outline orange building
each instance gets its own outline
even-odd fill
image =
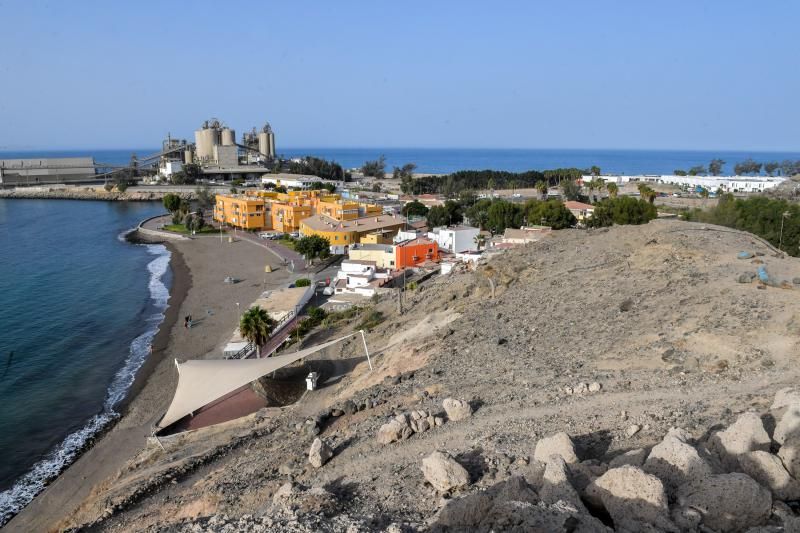
[[[300,205],[292,203],[280,203],[276,202],[271,204],[272,220],[272,226],[276,231],[280,231],[286,233],[297,232],[300,228],[300,222],[312,216],[313,211],[313,207],[309,205]]]
[[[255,230],[270,229],[272,220],[269,214],[269,203],[261,198],[249,197],[238,195],[223,195],[217,194],[215,200],[213,219],[218,222],[243,229],[251,229]]]
[[[400,269],[415,266],[428,261],[439,261],[439,251],[437,242],[422,238],[415,239],[399,243],[395,247],[395,258],[396,268]]]

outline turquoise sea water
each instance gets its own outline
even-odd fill
[[[170,278],[168,250],[160,245],[132,245],[123,240],[120,235],[143,219],[164,211],[157,203],[123,203],[50,200],[0,200],[0,410],[0,526],[31,499],[49,479],[69,464],[99,430],[116,417],[115,406],[122,400],[145,356],[166,308]]]
[[[596,164],[606,174],[670,174],[677,169],[687,170],[694,165],[707,165],[712,158],[721,158],[726,161],[725,172],[732,173],[734,165],[750,157],[761,162],[800,159],[800,151],[790,152],[655,150],[610,150],[606,149],[586,150],[562,149],[436,149],[414,148],[282,148],[278,146],[278,152],[285,157],[298,157],[310,155],[336,161],[346,168],[360,167],[365,161],[375,159],[384,154],[387,159],[387,170],[411,162],[418,165],[417,171],[424,173],[445,173],[468,169],[489,169],[515,171],[542,170],[563,167],[588,168]],[[157,149],[146,149],[53,151],[0,152],[0,158],[75,156],[93,155],[96,161],[111,164],[128,164],[132,152],[141,156],[157,152]]]

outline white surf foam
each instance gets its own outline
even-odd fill
[[[103,412],[94,416],[80,429],[67,436],[59,446],[38,462],[9,489],[0,494],[0,528],[23,509],[49,482],[74,461],[77,456],[85,449],[92,439],[112,421],[120,416],[115,409],[127,392],[134,381],[136,373],[149,355],[152,342],[163,320],[169,297],[169,291],[163,279],[169,267],[171,253],[162,245],[143,245],[149,254],[156,256],[147,266],[150,273],[149,286],[150,297],[156,312],[146,318],[146,330],[131,342],[128,356],[120,369],[115,375],[107,391]]]

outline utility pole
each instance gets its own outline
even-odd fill
[[[782,239],[784,224],[785,219],[789,217],[790,215],[790,211],[786,211],[782,213],[781,222],[780,234],[779,243],[779,251],[783,252],[782,251]]]

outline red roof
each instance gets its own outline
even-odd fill
[[[594,209],[594,205],[586,204],[581,202],[573,201],[565,201],[564,204],[567,209],[574,210],[583,210]]]

